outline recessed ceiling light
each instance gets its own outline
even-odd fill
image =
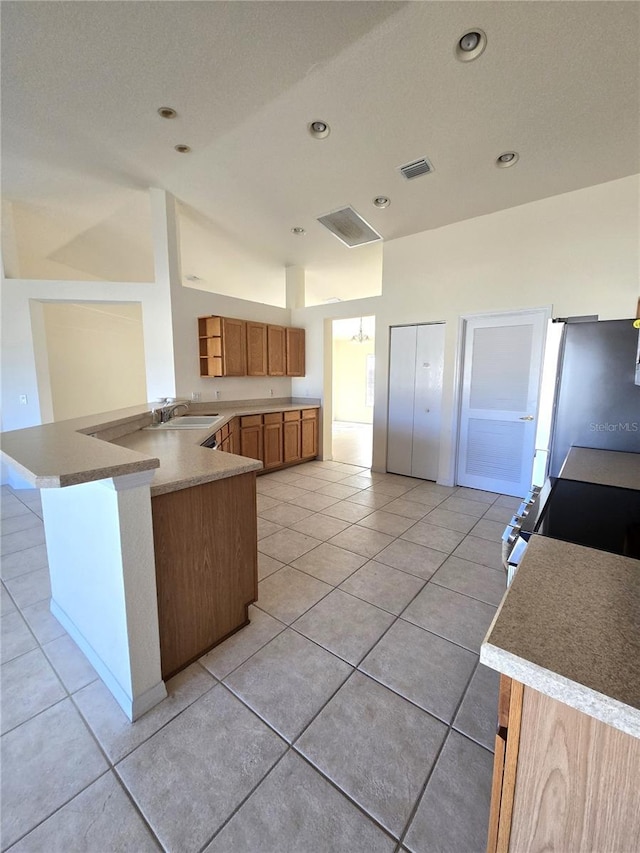
[[[191,149],[188,145],[184,144],[179,144],[175,146],[174,145],[175,150],[179,153],[190,153]]]
[[[457,59],[464,62],[472,61],[477,58],[484,52],[487,42],[486,34],[478,28],[474,28],[467,31],[459,38],[455,46],[454,51]]]
[[[311,136],[318,139],[325,139],[330,133],[330,128],[327,122],[320,120],[314,120],[308,124],[308,129]]]
[[[291,233],[292,233],[297,236],[300,236],[306,234],[305,228],[297,226],[291,228]]]
[[[378,208],[387,208],[390,204],[390,199],[385,196],[378,196],[373,199],[373,204]]]
[[[170,107],[160,107],[157,111],[160,116],[166,119],[171,119],[176,118],[177,114],[176,110]]]
[[[505,152],[498,156],[496,160],[496,164],[498,167],[505,168],[513,166],[519,159],[519,153],[511,151],[509,152]]]

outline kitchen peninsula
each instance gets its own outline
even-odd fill
[[[2,457],[20,476],[41,491],[52,592],[51,610],[87,656],[130,719],[135,720],[166,696],[164,680],[247,622],[247,606],[257,598],[257,552],[255,475],[263,467],[260,461],[202,446],[213,434],[214,428],[179,430],[152,428],[152,413],[147,405],[2,434]],[[318,402],[286,401],[248,401],[220,412],[215,428],[246,412],[318,409]]]

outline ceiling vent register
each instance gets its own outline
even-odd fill
[[[348,206],[317,218],[318,221],[343,243],[350,248],[379,241],[383,239],[352,207]]]
[[[423,175],[428,174],[434,171],[433,167],[429,161],[425,157],[399,167],[399,170],[406,179],[411,180]]]

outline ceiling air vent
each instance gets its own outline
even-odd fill
[[[408,164],[398,167],[400,171],[407,180],[410,180],[418,177],[422,175],[428,174],[434,171],[433,167],[429,161],[425,158],[421,158]]]
[[[382,240],[382,238],[352,207],[348,206],[317,218],[319,222],[323,225],[348,247],[354,247],[375,242]]]

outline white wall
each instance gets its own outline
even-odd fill
[[[338,298],[343,301],[359,299],[380,295],[382,291],[383,243],[351,248],[344,247],[340,263],[330,261],[325,263],[313,262],[305,270],[306,293],[305,304],[309,306],[323,304],[328,300]]]
[[[53,416],[42,311],[31,311],[33,302],[91,302],[142,303],[147,389],[149,399],[175,394],[175,373],[172,344],[171,305],[159,286],[154,284],[142,285],[131,283],[71,282],[3,279],[1,298],[1,354],[0,365],[3,430],[17,429],[51,421]],[[27,395],[28,405],[20,405],[19,395]]]
[[[366,406],[367,368],[367,357],[375,353],[375,341],[373,337],[362,343],[336,338],[334,329],[333,354],[333,420],[338,421],[371,424],[373,420],[373,406]]]
[[[384,247],[383,295],[379,298],[293,310],[293,323],[307,328],[310,368],[306,381],[310,394],[329,398],[322,366],[327,361],[325,324],[329,318],[366,314],[376,315],[376,382],[373,466],[382,471],[385,465],[389,326],[398,324],[443,321],[447,323],[440,467],[439,480],[452,483],[454,472],[456,405],[455,394],[460,315],[513,310],[551,305],[555,316],[598,314],[602,320],[634,316],[639,287],[640,248],[638,243],[640,182],[637,175],[562,195],[386,243]],[[297,393],[304,380],[293,380],[293,394]]]
[[[54,420],[62,420],[142,404],[147,401],[142,312],[140,303],[46,303],[41,303],[44,317],[44,331],[46,342],[48,371]]]
[[[230,377],[212,378],[199,376],[199,349],[197,316],[218,315],[262,322],[277,325],[290,325],[290,310],[282,308],[183,287],[178,293],[173,305],[174,336],[177,343],[175,355],[177,396],[189,398],[194,391],[200,392],[202,401],[215,400],[217,391],[221,400],[235,400],[273,397],[289,397],[291,393],[291,379],[286,377]],[[311,359],[311,352],[307,346],[307,357]]]
[[[123,205],[121,198],[107,206],[107,214],[102,208],[99,214],[84,211],[60,212],[20,203],[3,203],[3,250],[9,261],[5,266],[5,274],[10,278],[87,281],[114,281],[149,282],[153,280],[153,260],[148,192],[130,190]]]
[[[285,307],[285,271],[283,265],[250,248],[250,239],[242,246],[212,223],[187,206],[179,204],[177,208],[178,216],[180,256],[183,277],[196,274],[201,280],[190,285],[201,290],[245,300],[262,302],[281,307]]]

